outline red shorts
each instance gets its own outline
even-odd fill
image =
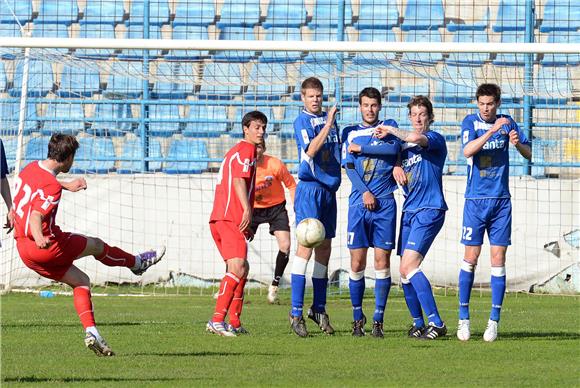
[[[239,231],[239,226],[230,221],[214,221],[210,223],[210,231],[218,249],[224,261],[234,258],[238,258],[247,259],[247,244],[246,239],[243,233]]]
[[[17,239],[17,248],[20,256],[25,265],[42,276],[48,278],[58,281],[62,278],[75,261],[84,250],[88,241],[85,236],[71,233],[62,233],[48,249],[39,249],[36,245],[34,241],[28,238],[21,238]]]

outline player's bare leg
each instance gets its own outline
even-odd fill
[[[95,323],[90,290],[90,278],[73,264],[60,280],[73,288],[73,298],[75,308],[86,333],[85,340],[85,345],[99,356],[112,356],[115,354],[100,334]]]

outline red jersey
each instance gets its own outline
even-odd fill
[[[246,141],[242,140],[228,151],[222,163],[219,171],[214,200],[213,210],[210,218],[210,222],[224,220],[234,222],[237,226],[241,222],[243,211],[242,205],[235,192],[233,181],[234,178],[243,178],[246,183],[248,199],[251,211],[253,208],[255,191],[256,153],[256,149],[255,145]]]
[[[55,223],[55,220],[62,191],[61,185],[51,171],[41,166],[40,162],[35,161],[28,164],[15,179],[15,193],[14,198],[15,220],[15,226],[14,231],[16,239],[25,237],[34,240],[29,224],[29,218],[34,209],[43,215],[42,230],[44,236],[54,236],[57,240],[63,233]]]

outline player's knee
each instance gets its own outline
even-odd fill
[[[290,250],[290,240],[284,240],[279,243],[279,250],[284,253],[287,254],[289,254]]]
[[[92,237],[88,237],[87,240],[87,253],[94,256],[97,256],[102,254],[104,250],[105,246],[105,244],[101,239]]]

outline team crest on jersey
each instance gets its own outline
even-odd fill
[[[254,162],[251,162],[250,159],[244,159],[243,164],[243,172],[248,172],[251,166],[252,167],[254,164]]]

